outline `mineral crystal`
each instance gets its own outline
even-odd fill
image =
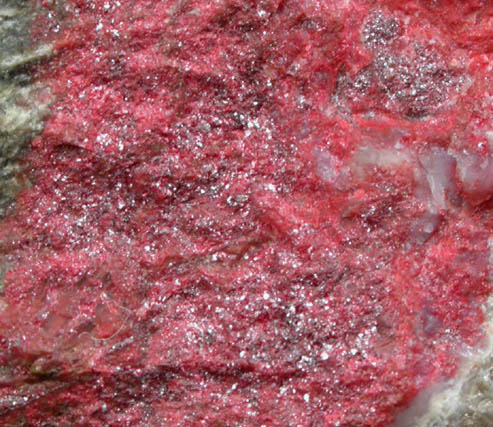
[[[25,158],[30,186],[21,193],[0,226],[1,260],[6,269],[0,303],[0,417],[4,425],[177,426],[386,426],[397,420],[402,426],[422,411],[416,403],[457,376],[464,359],[486,343],[484,306],[490,291],[493,208],[493,5],[490,1],[242,0],[69,0],[32,2],[42,9],[30,35],[53,47],[54,57],[34,68],[34,80],[55,99],[41,135],[35,137]]]

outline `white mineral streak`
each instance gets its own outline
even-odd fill
[[[390,171],[405,167],[413,167],[417,198],[429,207],[430,212],[435,212],[440,209],[448,209],[450,205],[450,199],[458,194],[456,179],[456,174],[464,192],[473,196],[481,196],[484,201],[493,195],[493,156],[482,156],[471,151],[455,152],[436,147],[418,155],[411,150],[403,148],[376,148],[370,145],[358,148],[347,168],[337,157],[319,149],[314,150],[318,174],[325,181],[341,190],[350,180],[361,181],[373,168]]]
[[[410,150],[402,147],[396,148],[376,148],[369,145],[361,147],[354,155],[348,167],[341,166],[341,161],[331,154],[317,149],[314,153],[317,165],[317,172],[322,179],[340,190],[344,189],[352,180],[357,182],[363,180],[370,170],[376,168],[390,172],[402,168],[410,168],[414,174],[416,196],[427,208],[427,213],[416,219],[411,240],[422,243],[435,231],[439,221],[439,211],[448,207],[448,201],[450,197],[455,195],[457,191],[454,178],[456,160],[443,149],[435,148],[419,156]]]
[[[427,153],[419,156],[420,163],[425,174],[426,181],[429,187],[432,199],[434,205],[443,209],[447,207],[447,195],[456,192],[454,177],[455,159],[444,150],[440,148],[435,147]]]
[[[367,172],[368,168],[376,167],[385,170],[389,170],[405,166],[407,164],[411,165],[412,157],[409,152],[396,149],[377,149],[370,146],[360,148],[354,157],[351,169],[358,177],[364,176]]]
[[[493,297],[491,295],[484,310],[487,321],[485,331],[488,340],[480,350],[471,350],[463,354],[461,368],[455,378],[436,385],[422,392],[415,400],[412,406],[402,413],[392,427],[489,427],[493,424]],[[493,238],[489,240],[490,251],[490,265],[493,265]]]
[[[471,195],[481,195],[485,194],[485,197],[493,193],[493,159],[491,156],[483,157],[474,153],[461,152],[456,155],[457,163],[457,167],[460,179],[464,186],[464,190]]]
[[[493,131],[487,131],[485,134],[486,137],[490,145],[490,148],[493,148]]]
[[[344,190],[349,179],[349,168],[346,166],[342,166],[342,162],[335,156],[325,151],[315,148],[313,152],[316,164],[316,168],[319,175],[323,180],[329,183],[339,190]]]
[[[482,156],[470,151],[457,152],[434,148],[418,155],[414,151],[404,148],[397,142],[392,148],[384,148],[367,145],[357,150],[346,169],[336,157],[321,151],[314,152],[317,164],[317,171],[322,179],[340,189],[342,181],[346,185],[363,180],[368,173],[375,168],[391,172],[403,168],[412,168],[415,184],[415,195],[427,208],[427,213],[416,219],[412,232],[411,240],[422,245],[438,226],[440,218],[439,212],[454,209],[451,199],[459,195],[457,183],[468,196],[480,196],[483,201],[493,196],[493,156]],[[399,416],[393,427],[493,427],[493,295],[484,308],[486,322],[485,331],[488,341],[479,349],[460,349],[462,358],[460,370],[456,377],[438,384],[421,392],[410,407]],[[493,235],[488,241],[489,278],[493,281]],[[493,132],[488,132],[487,137],[493,146]]]
[[[42,59],[48,57],[52,54],[53,50],[53,46],[48,44],[44,44],[36,47],[32,50],[28,52],[24,52],[17,54],[6,56],[0,58],[0,72],[7,72],[19,67]]]

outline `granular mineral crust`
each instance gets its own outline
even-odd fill
[[[35,66],[34,87],[47,88],[40,100],[55,100],[40,134],[34,138],[24,159],[29,187],[17,196],[15,206],[0,224],[0,253],[5,272],[0,304],[0,419],[4,425],[175,426],[327,426],[486,425],[492,411],[489,340],[491,320],[486,304],[491,293],[493,230],[493,4],[488,1],[265,0],[261,1],[207,0],[67,0],[32,2],[43,10],[33,25],[31,37],[41,39],[54,57]],[[18,63],[15,55],[0,58],[0,67]],[[34,48],[31,55],[47,56],[46,48]],[[443,405],[443,396],[455,402],[453,408]],[[39,122],[25,137],[41,130]]]

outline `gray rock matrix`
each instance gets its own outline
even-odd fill
[[[486,321],[485,326],[486,341],[482,348],[463,352],[463,358],[462,365],[457,376],[436,385],[427,390],[422,391],[409,408],[399,415],[393,427],[493,427],[493,296],[490,296],[488,302],[484,308]],[[490,265],[493,261],[493,257],[490,257]]]
[[[0,0],[0,218],[4,217],[8,208],[12,203],[18,193],[27,183],[22,177],[19,159],[29,141],[42,130],[44,117],[48,109],[47,103],[41,101],[41,95],[43,88],[38,84],[32,82],[30,71],[33,64],[48,57],[51,53],[51,46],[45,44],[35,45],[30,41],[29,32],[30,25],[35,13],[32,9],[31,4],[28,0]]]

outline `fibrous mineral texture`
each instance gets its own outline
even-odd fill
[[[489,273],[493,207],[493,10],[491,1],[355,1],[68,0],[39,2],[45,11],[31,32],[53,43],[54,59],[37,67],[35,78],[56,99],[41,135],[35,138],[25,159],[32,187],[22,192],[0,227],[1,256],[8,269],[0,302],[0,418],[6,425],[175,426],[388,426],[408,407],[428,389],[456,377],[462,358],[486,341],[483,306],[491,290]],[[458,426],[470,415],[455,414]]]

